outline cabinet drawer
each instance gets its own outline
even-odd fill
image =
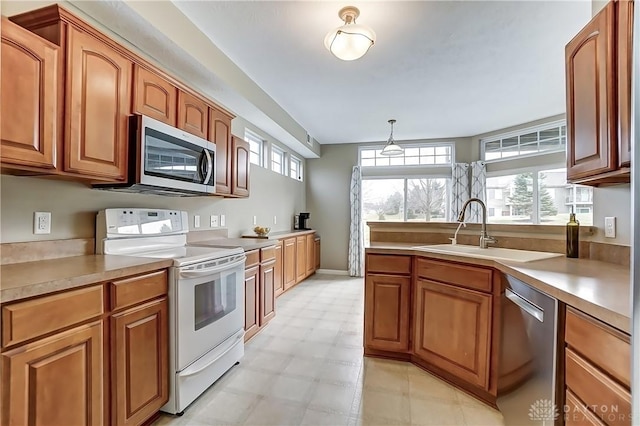
[[[104,296],[102,284],[89,287],[8,305],[2,308],[2,346],[4,347],[28,340],[104,314]]]
[[[574,309],[567,307],[565,339],[566,343],[579,354],[609,374],[627,387],[630,387],[631,349],[629,336],[617,330]]]
[[[605,424],[578,399],[571,391],[567,390],[566,393],[566,406],[564,414],[565,424],[567,426],[604,426]]]
[[[411,274],[411,256],[389,255],[368,254],[366,259],[367,265],[366,270],[370,273],[380,273],[403,274]]]
[[[167,274],[166,269],[148,274],[111,282],[110,287],[112,310],[117,310],[148,300],[167,294]]]
[[[472,289],[488,292],[492,292],[492,270],[470,266],[424,259],[417,259],[417,275],[420,277],[453,284]]]
[[[260,262],[265,262],[276,259],[275,258],[275,246],[271,247],[269,247],[260,249]]]
[[[249,268],[256,265],[260,263],[260,250],[256,249],[251,251],[245,252],[246,258],[245,264],[245,268]]]
[[[631,406],[631,396],[629,391],[598,369],[592,364],[570,349],[566,347],[566,386],[582,401],[589,407],[593,409],[597,416],[604,420],[605,424],[630,424]],[[612,418],[610,414],[615,414]]]

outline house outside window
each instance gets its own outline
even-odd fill
[[[285,175],[285,158],[284,151],[276,146],[272,144],[271,151],[271,170],[277,173]]]
[[[292,155],[290,157],[290,162],[289,173],[290,177],[296,180],[302,181],[303,179],[302,161],[298,158]]]

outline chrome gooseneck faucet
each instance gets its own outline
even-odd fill
[[[458,217],[458,222],[464,222],[465,218],[465,214],[467,207],[471,202],[475,202],[479,203],[482,209],[482,225],[480,238],[479,245],[481,249],[486,249],[488,243],[495,243],[498,241],[496,239],[488,235],[486,229],[486,207],[483,201],[477,198],[470,198],[464,204]]]

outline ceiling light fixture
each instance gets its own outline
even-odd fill
[[[370,48],[375,43],[376,37],[375,32],[369,27],[364,25],[356,24],[356,19],[360,13],[359,9],[353,6],[349,6],[342,8],[337,14],[346,24],[329,32],[325,38],[324,43],[326,47],[333,55],[342,60],[349,61],[357,59],[365,55]]]
[[[404,149],[400,146],[395,143],[393,136],[393,126],[396,121],[395,119],[391,119],[387,121],[391,126],[391,130],[389,138],[386,145],[385,145],[380,154],[386,156],[398,156],[404,154]]]

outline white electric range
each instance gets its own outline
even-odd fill
[[[102,210],[98,213],[96,223],[96,253],[173,259],[173,266],[169,268],[169,310],[170,352],[169,356],[170,376],[169,401],[161,410],[178,415],[225,372],[240,360],[244,354],[244,268],[246,256],[241,248],[221,248],[189,246],[185,243],[188,230],[188,212],[173,210],[123,208]]]

